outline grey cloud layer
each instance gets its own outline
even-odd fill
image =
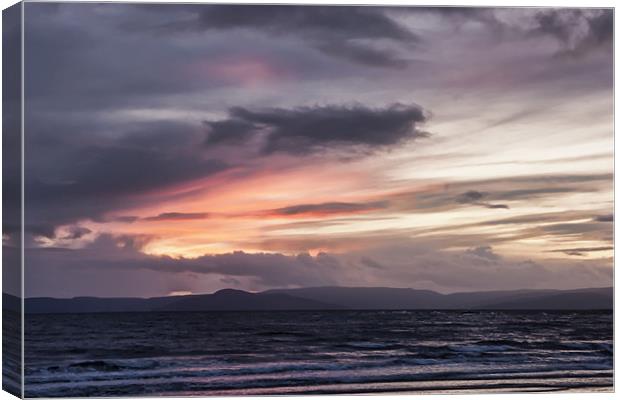
[[[474,21],[481,24],[500,38],[518,38],[522,36],[539,38],[544,37],[550,37],[556,40],[561,47],[557,54],[576,56],[583,56],[590,52],[600,50],[610,51],[613,39],[613,12],[612,8],[602,9],[591,8],[587,9],[572,8],[566,7],[562,8],[520,9],[516,8],[452,7],[414,7],[406,11],[416,14],[431,14],[462,27],[465,23]],[[515,23],[515,18],[520,24]]]
[[[34,135],[31,139],[30,161],[26,164],[26,178],[25,182],[26,204],[29,210],[26,217],[27,226],[38,227],[33,233],[53,236],[54,226],[75,222],[81,219],[103,220],[107,212],[139,202],[149,201],[143,197],[151,193],[150,199],[155,200],[160,189],[216,174],[225,170],[229,167],[225,162],[206,156],[199,143],[203,140],[203,134],[183,125],[172,124],[159,126],[159,130],[152,130],[149,125],[140,130],[127,133],[116,138],[95,140],[86,136],[68,140],[61,135],[50,137]],[[133,222],[128,218],[123,222]]]
[[[203,276],[227,276],[229,285],[242,281],[250,283],[239,288],[258,290],[273,287],[336,285],[366,286],[370,284],[402,287],[404,282],[410,282],[413,287],[446,291],[500,289],[517,289],[525,287],[547,288],[562,282],[563,288],[607,285],[612,274],[611,267],[594,262],[571,263],[567,262],[539,264],[528,260],[512,260],[499,257],[490,246],[481,245],[462,252],[446,252],[405,240],[391,244],[383,244],[364,251],[337,255],[321,253],[314,257],[304,253],[294,256],[272,253],[249,254],[242,252],[205,256],[194,259],[177,259],[149,256],[138,252],[134,244],[107,236],[102,236],[87,248],[77,250],[55,249],[30,249],[27,254],[33,261],[33,267],[27,270],[29,284],[26,296],[38,296],[47,289],[40,284],[55,285],[52,274],[68,275],[70,280],[62,283],[80,288],[80,294],[97,292],[98,279],[109,280],[110,275],[120,279],[136,279],[135,273],[142,271],[142,278],[159,280],[174,276],[189,282]],[[130,290],[119,286],[117,295],[149,295],[152,286],[142,281]],[[144,290],[143,294],[135,291]]]
[[[414,45],[418,39],[416,35],[387,16],[381,8],[370,7],[308,6],[265,5],[261,6],[251,5],[225,5],[187,8],[193,14],[191,18],[166,25],[166,28],[179,31],[194,30],[211,30],[252,29],[264,32],[274,36],[287,35],[297,36],[325,54],[369,66],[376,67],[401,68],[407,66],[408,61],[399,57],[390,47],[368,44],[368,40],[387,40],[407,45]]]
[[[531,32],[545,35],[549,35],[557,39],[563,46],[561,53],[573,55],[581,55],[588,52],[602,48],[611,52],[611,47],[613,40],[613,10],[609,9],[605,10],[596,10],[564,9],[562,10],[548,10],[539,12],[536,16],[537,27]]]

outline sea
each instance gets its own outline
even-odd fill
[[[311,394],[373,394],[547,392],[561,391],[608,392],[613,390],[613,313],[609,311],[286,311],[280,312],[206,312],[54,314],[25,315],[25,397],[294,395]]]

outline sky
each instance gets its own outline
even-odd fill
[[[613,13],[610,9],[462,8],[72,3],[26,3],[25,8],[25,296],[155,296],[212,292],[226,287],[247,290],[318,286],[386,286],[436,290],[442,292],[536,288],[611,287],[613,262],[613,85],[612,54]],[[2,242],[8,255],[16,251],[18,227],[5,224]]]

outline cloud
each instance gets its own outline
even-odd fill
[[[608,214],[606,215],[600,215],[595,217],[594,220],[600,222],[613,222],[614,220],[614,215],[612,214]]]
[[[472,190],[471,190],[457,196],[456,202],[462,204],[466,204],[479,205],[491,209],[509,209],[509,206],[502,204],[493,204],[480,201],[488,194]]]
[[[85,227],[77,226],[72,226],[67,229],[67,232],[59,239],[68,239],[70,240],[79,239],[88,234],[92,232],[91,230]]]
[[[557,199],[560,195],[570,193],[593,193],[605,190],[613,179],[613,174],[533,174],[531,175],[509,176],[499,179],[473,179],[428,186],[417,190],[402,192],[388,195],[383,200],[390,201],[390,208],[402,211],[433,212],[449,210],[460,204],[473,204],[491,208],[507,209],[509,205],[502,202],[521,202],[527,204],[531,204],[542,200]],[[479,190],[470,190],[474,186]]]
[[[578,192],[580,188],[576,187],[546,187],[544,188],[530,188],[510,190],[505,190],[497,194],[497,196],[503,198],[501,199],[509,200],[532,199],[538,197],[543,197],[547,195],[570,193]]]
[[[549,35],[555,39],[563,46],[559,54],[574,55],[582,55],[591,51],[603,48],[611,52],[611,46],[613,39],[613,10],[609,9],[592,10],[578,9],[550,9],[539,12],[535,18],[537,25],[532,31],[533,34]]]
[[[476,202],[482,199],[485,195],[485,194],[477,191],[471,190],[464,193],[463,193],[456,198],[457,203],[465,204],[470,203]]]
[[[613,39],[613,9],[563,8],[516,9],[504,8],[465,7],[412,7],[403,10],[409,14],[422,16],[431,15],[460,31],[464,30],[465,25],[469,23],[479,24],[488,30],[499,42],[507,40],[513,41],[529,37],[536,38],[543,36],[555,39],[561,47],[553,56],[568,56],[579,57],[601,49],[611,52],[611,47]]]
[[[481,204],[483,205],[487,208],[494,209],[507,209],[511,208],[507,205],[503,204]]]
[[[552,250],[549,252],[559,252],[574,256],[582,256],[586,253],[594,252],[607,251],[614,250],[614,246],[602,246],[598,247],[592,247],[576,248],[572,248]]]
[[[366,266],[371,268],[380,270],[384,268],[381,264],[369,257],[361,257],[359,262]]]
[[[517,9],[487,8],[478,7],[415,7],[407,10],[413,14],[431,14],[445,20],[460,29],[468,22],[478,23],[490,30],[497,39],[517,39],[524,34],[530,37],[546,36],[555,39],[562,47],[556,55],[582,56],[593,51],[603,49],[610,51],[613,38],[613,12],[612,8],[604,9],[569,8]]]
[[[493,251],[492,247],[488,246],[481,246],[474,248],[465,251],[466,254],[474,255],[481,258],[494,261],[500,260],[501,257],[495,253]]]
[[[418,234],[422,235],[426,234],[439,235],[445,243],[453,245],[470,245],[471,240],[482,240],[492,244],[507,243],[535,238],[548,243],[556,242],[567,243],[578,241],[598,242],[607,245],[613,244],[613,232],[609,224],[592,220],[590,211],[564,211],[562,212],[540,213],[526,214],[508,218],[489,220],[466,224],[419,230]],[[477,234],[473,233],[460,235],[459,231],[474,231],[480,229],[484,231],[493,226],[500,226],[506,234],[511,230],[510,235]]]
[[[283,32],[294,32],[299,30],[320,35],[328,31],[338,36],[350,38],[372,38],[411,39],[415,37],[412,33],[384,14],[385,9],[372,7],[313,6],[249,5],[238,6],[234,5],[224,6],[201,6],[197,22],[201,23],[203,29],[258,28],[279,34]]]
[[[269,215],[280,216],[296,216],[300,215],[321,216],[347,214],[365,212],[381,209],[385,209],[388,205],[388,203],[384,201],[379,202],[359,203],[332,202],[316,204],[303,204],[290,206],[271,210],[267,212]]]
[[[32,158],[26,162],[25,190],[29,212],[26,216],[26,227],[48,227],[34,232],[49,236],[55,226],[70,224],[82,219],[101,221],[109,220],[106,214],[114,210],[144,203],[146,197],[154,202],[160,197],[159,193],[164,189],[198,179],[204,179],[230,168],[225,162],[206,156],[204,147],[195,144],[204,140],[201,132],[184,124],[164,123],[160,125],[148,124],[114,138],[100,138],[92,143],[88,136],[76,139],[58,135],[51,137],[35,135],[30,149]],[[135,216],[116,217],[116,222],[134,222]],[[151,134],[146,134],[145,130],[150,130]]]
[[[91,271],[107,271],[119,277],[129,271],[143,270],[152,271],[169,276],[192,274],[215,275],[233,279],[250,278],[255,282],[266,287],[284,287],[294,285],[327,285],[336,283],[335,276],[343,268],[337,259],[330,255],[320,254],[314,257],[304,253],[294,256],[290,256],[277,253],[248,253],[239,250],[231,253],[204,256],[192,259],[150,256],[139,251],[151,238],[139,236],[114,236],[103,234],[87,247],[80,249],[29,249],[28,253],[32,258],[33,271],[41,271],[40,267],[48,260],[50,270],[61,269],[68,282],[85,268]]]
[[[411,61],[400,57],[390,50],[379,48],[375,48],[370,46],[352,42],[328,42],[317,45],[317,48],[326,54],[345,59],[357,63],[373,67],[380,67],[402,69],[410,65]]]
[[[219,5],[214,6],[189,7],[185,10],[192,12],[193,17],[166,24],[163,29],[177,31],[194,31],[244,29],[250,29],[262,32],[272,36],[295,36],[327,55],[342,58],[355,63],[372,67],[404,68],[409,62],[398,57],[394,50],[388,47],[368,44],[368,41],[386,40],[405,45],[412,45],[418,42],[418,36],[388,16],[383,8],[375,7],[367,7],[263,5]]]
[[[594,222],[562,222],[564,223],[548,224],[532,229],[533,233],[536,233],[542,236],[545,234],[549,234],[568,239],[575,239],[604,241],[608,241],[611,229],[608,225]]]
[[[45,295],[57,296],[61,293],[65,296],[99,293],[114,293],[118,296],[164,295],[171,290],[190,290],[194,292],[205,292],[207,287],[221,288],[222,283],[242,289],[262,290],[270,288],[336,285],[341,286],[378,286],[407,287],[445,291],[517,289],[524,288],[570,288],[604,286],[609,285],[613,267],[604,263],[585,260],[578,262],[552,260],[538,261],[500,257],[490,246],[482,245],[463,251],[443,251],[429,245],[403,238],[392,243],[377,243],[358,251],[339,254],[318,253],[315,257],[305,253],[290,255],[275,253],[249,253],[240,251],[215,255],[207,255],[192,259],[149,256],[138,251],[139,239],[119,238],[103,235],[83,249],[27,249],[26,257],[30,260],[26,273],[28,296]],[[159,293],[152,290],[161,286],[158,282],[174,282],[174,288],[161,287]],[[134,285],[117,285],[115,281],[134,282]],[[54,276],[63,276],[59,282]]]
[[[37,233],[29,230],[25,230],[25,247],[36,246],[51,248],[80,248],[87,245],[97,238],[97,233],[86,227],[78,225],[63,225],[54,228],[52,232],[41,232]]]
[[[407,104],[420,95],[437,116],[437,137],[419,142],[420,177],[429,174],[423,157],[440,167],[430,175],[439,176],[461,161],[437,156],[463,149],[463,135],[479,121],[501,119],[502,128],[521,129],[514,140],[491,138],[489,132],[468,135],[464,165],[481,162],[474,153],[498,160],[515,154],[516,174],[527,174],[518,152],[542,148],[552,141],[559,151],[585,142],[595,152],[611,137],[606,125],[612,80],[609,33],[614,14],[609,10],[584,10],[584,15],[558,18],[554,26],[566,22],[567,34],[538,31],[537,14],[564,10],[518,9],[431,8],[433,15],[418,8],[92,4],[30,4],[25,25],[27,94],[26,229],[36,236],[54,236],[57,228],[78,225],[83,221],[132,223],[147,209],[189,211],[180,205],[187,193],[210,200],[212,184],[225,171],[222,181],[252,191],[261,186],[243,186],[243,179],[282,173],[292,159],[301,170],[323,161],[336,171],[342,166],[323,153],[366,155],[376,149],[391,149],[390,157],[364,160],[357,172],[366,189],[407,192],[400,196],[373,197],[354,204],[386,201],[386,208],[365,221],[365,226],[381,228],[380,217],[399,219],[404,214],[469,210],[454,199],[473,189],[483,194],[480,207],[512,207],[511,215],[533,212],[516,218],[483,222],[467,232],[459,230],[458,221],[439,218],[425,229],[450,228],[440,234],[443,247],[472,249],[525,237],[544,238],[577,248],[571,238],[612,239],[611,225],[595,216],[607,214],[612,174],[588,175],[588,166],[581,162],[561,179],[544,173],[558,168],[541,159],[541,174],[518,178],[498,166],[497,179],[473,180],[464,169],[446,179],[436,179],[429,190],[410,190],[406,182],[374,180],[377,174],[391,175],[391,159],[400,160],[398,146],[426,135],[419,127],[429,118],[426,110],[395,113],[386,101]],[[117,290],[158,290],[164,281],[184,280],[161,288],[162,295],[172,290],[205,291],[225,276],[152,269],[125,269],[115,277],[105,266],[96,272],[102,250],[90,246],[63,259],[72,267],[70,286],[64,279],[65,264],[59,262],[52,267],[43,256],[27,283],[43,288],[49,284],[61,291],[75,287],[105,295],[98,284],[116,294]],[[419,249],[404,251],[402,264],[374,253],[367,256],[389,272],[388,277],[375,276],[377,282],[392,283],[411,279],[412,285],[448,285],[451,279],[473,287],[479,274],[464,276],[483,260],[479,255],[436,251],[433,256]],[[335,235],[281,235],[263,225],[257,237],[239,237],[239,242],[295,241],[294,250],[332,248]],[[359,283],[378,270],[356,260],[337,258],[351,265],[350,273],[321,271],[333,281]],[[20,185],[17,140],[3,151],[15,177],[3,180],[5,193],[18,194]],[[118,268],[128,259],[123,248],[140,248],[149,238],[117,237],[104,254],[112,259],[122,245]],[[11,196],[5,216],[10,232],[18,227],[20,196]],[[320,212],[320,206],[343,199],[309,198],[284,205],[318,207],[300,212]],[[352,222],[342,217],[300,221],[334,227],[337,232]],[[488,275],[489,283],[501,270],[536,269],[533,265],[513,265],[503,258]],[[580,237],[578,225],[549,231],[533,225],[574,223],[580,219],[591,221]],[[357,240],[370,247],[376,237],[363,233],[342,239],[344,252]],[[582,212],[552,217],[545,210],[571,209],[583,197]],[[125,226],[111,223],[107,228],[121,232],[152,228],[148,223]],[[247,289],[263,279],[250,274],[233,278]],[[576,96],[588,99],[587,106],[555,107]],[[559,50],[564,49],[589,57],[548,57]],[[271,247],[250,246],[240,248],[280,251],[289,248],[276,243]],[[537,274],[524,274],[519,282],[539,282]],[[546,138],[535,132],[557,129],[558,135]],[[287,280],[291,282],[320,282],[310,276]],[[504,106],[513,110],[513,119],[501,117]],[[361,106],[330,106],[325,104],[347,104],[355,99]],[[257,206],[269,212],[283,203]],[[549,109],[546,113],[528,114],[528,109]],[[140,260],[160,266],[157,257]],[[93,232],[78,240],[83,242],[98,234]],[[281,157],[282,153],[314,157]]]
[[[203,219],[208,218],[209,214],[207,213],[193,213],[171,212],[166,212],[155,216],[143,218],[143,220],[148,221],[165,221],[184,220],[188,220]]]
[[[253,111],[240,107],[229,109],[229,119],[214,121],[205,121],[208,131],[207,144],[236,144],[254,138],[262,139],[263,153],[284,152],[294,154],[303,154],[336,148],[351,147],[361,147],[369,149],[393,146],[406,141],[428,136],[428,134],[418,129],[417,125],[425,122],[428,118],[420,106],[395,104],[383,109],[373,109],[359,105],[350,107],[334,106],[301,107],[294,109],[273,108],[260,111]]]

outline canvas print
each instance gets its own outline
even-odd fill
[[[613,8],[571,8],[185,4],[101,2],[36,2],[21,2],[3,11],[3,389],[21,397],[78,397],[481,393],[582,391],[613,392]]]

